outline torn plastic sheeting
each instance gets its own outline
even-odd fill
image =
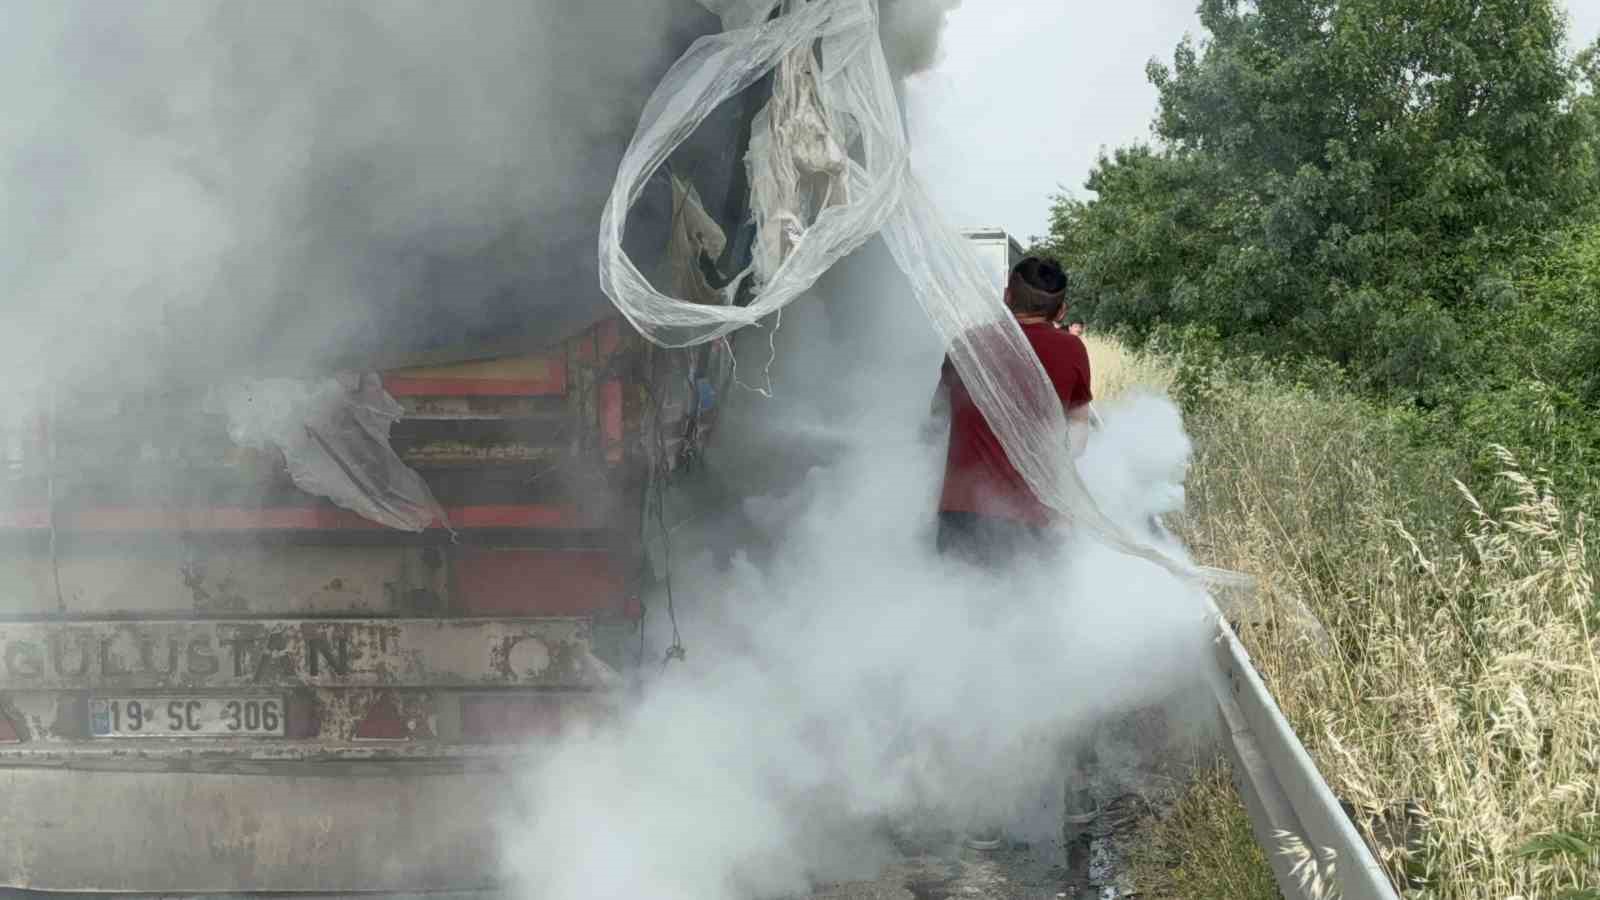
[[[935,330],[946,341],[951,362],[1021,476],[1038,497],[1075,529],[1187,579],[1236,584],[1249,583],[1241,576],[1179,560],[1123,529],[1101,511],[1079,476],[1070,455],[1065,412],[1024,334],[1002,302],[1002,284],[985,270],[966,238],[945,223],[909,168],[909,149],[893,84],[877,33],[877,8],[872,0],[785,0],[781,16],[769,18],[778,3],[765,0],[717,0],[710,6],[722,15],[727,31],[697,40],[663,78],[644,109],[603,213],[599,239],[599,276],[602,290],[649,341],[677,348],[715,340],[777,312],[811,287],[834,263],[880,233]],[[825,133],[850,136],[854,154],[845,160],[844,199],[820,209],[744,307],[693,303],[657,292],[623,250],[626,216],[647,181],[715,108],[785,62],[798,49],[819,46],[814,73]]]
[[[701,5],[721,18],[725,29],[730,31],[755,25],[766,19],[778,5],[781,0],[700,0]]]
[[[672,194],[672,215],[667,257],[670,281],[675,292],[697,303],[722,303],[723,295],[708,282],[700,263],[703,257],[715,260],[723,253],[727,242],[726,235],[713,217],[706,211],[698,193],[692,185],[673,174],[670,179]]]
[[[751,209],[758,230],[752,263],[760,281],[768,281],[823,207],[843,203],[847,198],[846,171],[848,159],[823,109],[812,47],[804,45],[790,52],[778,67],[771,99],[755,117],[746,158],[751,188]]]
[[[302,491],[322,497],[369,520],[403,531],[420,532],[435,522],[448,526],[445,514],[421,476],[404,463],[390,445],[390,427],[405,411],[383,388],[377,374],[343,376],[312,382],[289,379],[262,379],[231,383],[214,390],[211,404],[228,417],[230,438],[240,446],[261,450],[275,448],[283,454],[292,480]]]
[[[763,26],[698,39],[670,71],[647,104],[638,130],[619,167],[618,179],[602,215],[599,251],[601,287],[641,334],[662,346],[679,347],[711,341],[772,314],[806,290],[834,261],[865,243],[891,215],[901,184],[899,179],[869,178],[864,168],[852,162],[849,173],[851,195],[858,202],[826,208],[747,306],[737,307],[690,303],[658,292],[623,250],[622,237],[628,211],[650,177],[718,104],[750,86],[789,53],[823,35],[848,39],[864,23],[871,28],[871,8],[857,7],[855,18],[838,14],[848,9],[829,2],[804,5],[794,12]],[[850,55],[843,44],[828,58],[843,59]]]

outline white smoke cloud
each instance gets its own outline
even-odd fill
[[[0,231],[0,303],[7,327],[0,337],[0,374],[13,389],[26,377],[70,381],[101,376],[276,362],[281,375],[306,361],[427,340],[433,333],[467,338],[560,315],[599,298],[591,261],[598,210],[637,113],[660,74],[690,40],[716,22],[689,0],[642,4],[624,0],[434,3],[423,0],[342,3],[206,0],[113,4],[59,0],[6,3],[0,41]]]
[[[880,30],[887,60],[893,71],[908,77],[931,67],[939,60],[939,42],[945,23],[947,14],[961,5],[961,0],[884,0],[880,7]]]
[[[683,3],[464,3],[171,2],[121,5],[43,1],[9,4],[0,38],[0,168],[1,286],[0,376],[10,385],[206,367],[252,355],[302,361],[382,341],[397,317],[423,330],[552,316],[593,284],[594,215],[643,99],[682,42]],[[731,521],[744,548],[725,563],[713,539],[675,573],[690,657],[653,679],[615,727],[557,745],[523,780],[531,816],[508,826],[509,872],[530,897],[732,898],[804,888],[808,880],[870,871],[885,849],[869,840],[872,817],[916,811],[956,827],[979,811],[1026,819],[1049,799],[1059,737],[1082,732],[1100,714],[1166,698],[1192,683],[1207,654],[1202,602],[1159,571],[1093,546],[1068,545],[1060,561],[998,580],[948,563],[930,552],[940,453],[918,436],[940,351],[888,269],[855,259],[829,288],[839,302],[797,306],[782,334],[777,400],[730,414],[713,470],[748,499]],[[947,1],[884,3],[884,29],[893,63],[904,73],[932,63]],[[1182,446],[1169,411],[1102,409],[1111,429],[1099,440],[1133,450]],[[1090,455],[1121,509],[1141,513],[1129,452]],[[470,279],[439,291],[434,259],[469,259]],[[741,340],[741,360],[759,362],[764,340]]]
[[[594,277],[594,233],[614,168],[648,93],[676,55],[717,21],[695,0],[558,2],[367,0],[329,5],[311,0],[176,0],[108,5],[81,0],[15,0],[6,4],[0,41],[0,206],[0,315],[0,372],[12,401],[31,383],[128,383],[150,376],[210,376],[219,368],[255,367],[277,375],[380,351],[465,342],[557,324],[602,301]],[[883,26],[896,57],[912,68],[930,61],[948,0],[889,0]],[[730,126],[704,171],[688,171],[710,203],[709,180],[730,178],[741,153]]]
[[[1094,724],[1136,707],[1192,696],[1210,647],[1203,598],[1152,566],[1067,537],[1061,558],[996,577],[940,558],[932,551],[936,493],[942,476],[942,450],[919,435],[940,357],[901,284],[882,260],[863,253],[820,290],[828,302],[797,305],[781,336],[776,399],[742,404],[710,465],[747,495],[763,478],[781,487],[743,502],[737,542],[759,547],[720,565],[711,546],[676,569],[674,582],[689,658],[658,672],[647,654],[648,685],[617,724],[563,743],[523,781],[528,818],[508,830],[508,865],[515,885],[530,898],[638,896],[711,900],[785,895],[819,881],[872,875],[890,851],[876,825],[883,818],[960,828],[975,816],[999,819],[1046,843],[1059,825],[1063,739],[1092,737]],[[1188,447],[1175,411],[1166,401],[1145,398],[1102,409],[1107,425],[1082,463],[1086,473],[1138,528],[1171,498],[1137,486],[1181,467]],[[730,540],[727,528],[708,529],[715,543]],[[765,336],[741,346],[765,354]],[[804,472],[784,480],[786,463]]]

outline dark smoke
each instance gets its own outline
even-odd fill
[[[7,371],[74,379],[114,370],[227,366],[277,369],[520,335],[546,335],[605,310],[593,274],[598,212],[640,108],[662,72],[694,37],[717,29],[716,19],[690,0],[644,3],[621,0],[437,3],[415,0],[346,3],[189,0],[117,4],[43,1],[7,3],[0,35],[0,91],[7,113],[0,135],[4,192],[0,268],[7,332],[0,345]],[[709,133],[676,163],[716,203],[738,159],[732,133]],[[664,190],[641,210],[640,241],[665,243],[648,207],[664,204]]]
[[[931,67],[938,61],[940,38],[947,14],[961,5],[961,0],[884,0],[880,9],[880,28],[887,60],[892,70],[902,76],[911,75]]]
[[[692,0],[617,0],[437,3],[418,0],[355,2],[196,0],[109,4],[74,0],[10,0],[0,34],[0,163],[4,334],[0,346],[7,381],[137,380],[147,375],[253,369],[291,375],[306,367],[389,361],[409,351],[515,337],[546,339],[607,312],[593,272],[598,212],[639,111],[658,78],[695,37],[718,29],[717,19]],[[728,109],[672,161],[675,171],[691,177],[714,214],[743,217],[740,198],[727,196],[740,164],[737,109]],[[883,7],[886,44],[903,72],[931,63],[947,0],[891,0]],[[668,197],[664,187],[647,195],[629,226],[643,262],[660,253]]]

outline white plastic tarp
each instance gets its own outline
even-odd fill
[[[230,383],[214,390],[210,405],[228,417],[230,438],[240,446],[261,450],[275,448],[283,453],[291,479],[302,491],[322,497],[369,520],[397,529],[418,533],[436,522],[447,526],[446,515],[419,474],[406,465],[390,446],[390,428],[404,410],[383,388],[379,376],[368,374],[309,381],[286,379],[262,379]]]
[[[599,239],[599,278],[604,293],[644,336],[662,346],[681,347],[714,340],[773,315],[806,291],[837,261],[880,233],[934,328],[946,342],[954,366],[1013,463],[1037,496],[1075,528],[1190,579],[1239,582],[1238,576],[1178,560],[1124,530],[1102,513],[1080,479],[1069,454],[1065,413],[1030,345],[1002,302],[1002,285],[986,272],[966,238],[946,224],[910,168],[908,143],[879,35],[875,0],[785,0],[780,11],[779,0],[711,0],[708,5],[723,16],[725,32],[699,39],[666,74],[645,107],[603,213]],[[821,116],[826,132],[851,151],[843,162],[843,197],[827,203],[786,242],[781,262],[763,275],[748,306],[695,303],[659,292],[622,250],[627,214],[650,178],[718,105],[741,92],[797,52],[817,51],[812,62],[817,104],[804,103],[804,112]],[[767,123],[774,134],[782,123]]]

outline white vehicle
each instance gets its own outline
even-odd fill
[[[963,233],[974,246],[982,259],[996,274],[997,281],[1003,282],[1011,270],[1024,256],[1024,251],[1020,243],[1004,229],[995,227],[964,228]]]

